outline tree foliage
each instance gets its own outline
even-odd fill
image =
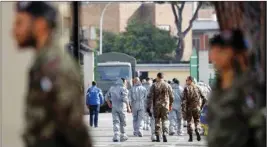
[[[135,57],[139,61],[145,62],[158,61],[162,61],[171,60],[175,57],[172,57],[176,47],[177,38],[171,36],[169,32],[156,28],[153,24],[143,23],[139,23],[133,20],[128,25],[125,32],[118,34],[113,33],[109,32],[103,32],[103,52],[111,52],[113,51],[118,52],[122,52]]]

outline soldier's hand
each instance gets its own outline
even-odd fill
[[[169,107],[169,111],[171,111],[172,110],[172,106],[170,105]]]
[[[152,116],[152,114],[149,108],[147,108],[146,111],[151,118]]]

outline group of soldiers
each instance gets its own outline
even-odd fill
[[[211,90],[210,87],[202,82],[196,83],[193,77],[188,76],[185,88],[180,85],[178,80],[175,78],[171,81],[163,80],[163,73],[158,73],[157,78],[155,79],[148,78],[142,81],[142,83],[138,77],[133,78],[133,85],[131,89],[127,90],[126,80],[122,78],[117,80],[114,86],[110,88],[105,97],[107,103],[112,110],[113,126],[114,135],[113,140],[115,142],[121,142],[126,141],[128,137],[125,130],[126,126],[126,113],[132,112],[133,118],[133,135],[136,136],[143,137],[143,130],[151,131],[151,141],[159,142],[162,137],[164,142],[167,142],[167,135],[174,135],[176,132],[179,136],[183,135],[183,120],[187,121],[187,128],[189,136],[189,142],[193,141],[192,134],[193,132],[191,123],[193,118],[198,141],[201,141],[200,132],[200,112],[207,100],[208,94]]]

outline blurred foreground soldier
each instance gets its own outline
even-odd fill
[[[173,107],[170,113],[170,122],[169,133],[170,135],[174,135],[175,133],[175,129],[177,125],[177,133],[179,136],[183,135],[182,126],[182,115],[181,106],[182,92],[183,92],[179,84],[179,81],[175,78],[174,77],[172,87],[174,98]]]
[[[126,126],[126,113],[128,112],[130,113],[131,111],[129,103],[128,95],[128,91],[126,87],[127,81],[123,78],[121,78],[116,81],[115,85],[110,88],[106,95],[106,100],[109,107],[112,108],[113,129],[114,134],[113,141],[116,142],[122,142],[128,140],[128,136],[126,134],[126,130],[125,132]]]
[[[184,119],[188,120],[187,121],[187,132],[189,136],[189,140],[187,141],[192,142],[193,140],[193,134],[192,121],[192,117],[194,122],[195,128],[195,132],[197,136],[197,140],[199,141],[201,140],[200,131],[200,112],[206,102],[206,99],[199,88],[195,85],[193,81],[193,77],[189,76],[186,80],[187,85],[184,89],[182,101],[182,110]]]
[[[150,130],[151,120],[149,115],[146,111],[145,113],[144,120],[144,128],[142,129],[146,130]],[[147,82],[142,85],[146,88],[147,92],[147,97],[149,92],[151,85],[152,87],[152,80],[149,78],[147,78],[146,81]],[[145,105],[145,109],[146,107],[147,102],[147,98],[146,96]]]
[[[168,133],[168,114],[169,112],[172,108],[172,106],[174,98],[171,86],[162,79],[164,78],[162,73],[158,73],[157,76],[157,82],[152,85],[150,89],[148,102],[147,107],[148,114],[149,113],[151,113],[150,110],[152,103],[153,105],[153,113],[155,120],[155,131],[157,142],[160,142],[160,135],[161,129],[162,127],[163,142],[167,142],[167,138],[166,136]]]
[[[45,2],[37,2],[23,1],[16,4],[16,20],[14,24],[14,36],[18,45],[22,49],[28,47],[33,47],[35,54],[35,58],[29,72],[29,87],[26,99],[26,105],[25,118],[26,126],[23,135],[24,142],[26,147],[92,147],[88,132],[88,129],[84,123],[83,118],[84,109],[82,97],[83,97],[83,93],[80,88],[82,84],[78,66],[68,55],[64,54],[62,49],[54,41],[54,32],[56,27],[57,13],[55,8]]]
[[[133,118],[133,125],[134,133],[133,131],[134,136],[144,137],[143,136],[143,130],[144,119],[145,109],[145,101],[147,96],[147,92],[146,88],[142,86],[140,79],[137,77],[135,77],[133,82],[134,84],[132,88],[130,89],[129,94],[129,99],[132,110]]]
[[[266,121],[262,112],[261,109],[266,106],[265,99],[265,87],[263,83],[265,81],[260,81],[260,74],[255,72],[257,71],[251,67],[248,56],[248,49],[243,33],[239,30],[229,30],[213,37],[210,41],[211,48],[210,55],[211,60],[219,74],[216,80],[213,91],[212,91],[208,106],[208,113],[207,117],[209,130],[207,139],[209,147],[266,147]]]

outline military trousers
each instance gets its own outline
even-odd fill
[[[134,108],[132,112],[133,118],[133,124],[134,134],[137,133],[135,134],[139,134],[141,133],[142,135],[142,131],[144,122],[144,117],[145,111],[144,109],[134,110]]]
[[[118,138],[120,135],[124,135],[126,132],[125,133],[126,123],[126,115],[127,111],[125,110],[112,110],[113,127],[114,137],[114,138]]]
[[[169,117],[170,123],[169,129],[170,133],[174,133],[177,126],[177,131],[178,135],[180,133],[182,133],[182,129],[183,125],[182,120],[182,114],[181,110],[173,109],[172,108],[172,112],[171,110]]]
[[[155,133],[156,135],[160,135],[162,131],[163,136],[164,135],[167,135],[169,130],[168,129],[169,125],[167,124],[169,124],[168,115],[168,109],[162,106],[157,106],[159,107],[155,107],[153,111],[154,112],[155,124]]]
[[[200,125],[200,108],[194,108],[192,109],[187,109],[186,113],[187,127],[187,132],[190,136],[191,135],[193,134],[192,121],[192,119],[195,126],[195,130],[199,132],[201,128]]]
[[[151,139],[152,141],[156,141],[155,130],[155,119],[153,111],[153,109],[151,110],[152,116],[150,117],[150,121],[151,135]]]

